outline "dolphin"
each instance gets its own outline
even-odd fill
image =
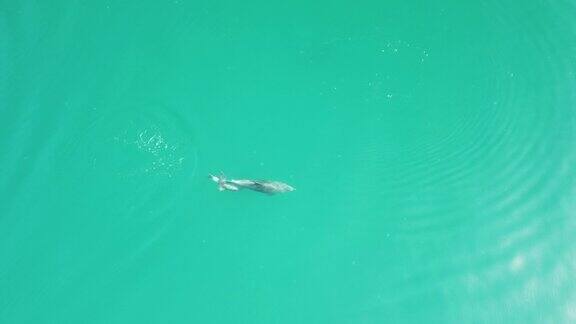
[[[230,191],[238,191],[241,189],[248,189],[272,195],[278,193],[283,193],[292,191],[296,190],[292,186],[278,181],[262,180],[242,180],[228,179],[222,174],[219,176],[209,174],[209,178],[218,184],[218,190],[221,191],[229,190]]]

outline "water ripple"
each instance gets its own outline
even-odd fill
[[[393,231],[395,239],[406,242],[407,260],[419,260],[424,257],[418,253],[427,245],[435,260],[418,266],[404,279],[385,288],[404,291],[413,281],[440,271],[439,287],[430,283],[421,290],[442,290],[446,298],[457,301],[459,311],[452,315],[455,321],[509,321],[522,313],[522,320],[565,323],[576,320],[576,246],[573,239],[576,228],[576,173],[573,167],[576,163],[576,92],[576,59],[574,5],[567,3],[531,3],[520,11],[510,3],[493,1],[485,4],[486,28],[493,31],[484,41],[486,48],[479,47],[478,63],[491,73],[462,88],[470,95],[475,88],[479,93],[471,100],[477,106],[465,107],[467,99],[457,94],[446,94],[453,99],[451,106],[457,116],[447,116],[446,120],[436,119],[431,124],[414,116],[413,136],[406,140],[409,131],[397,127],[393,110],[382,118],[367,121],[365,138],[359,139],[357,162],[362,165],[365,178],[349,180],[354,183],[353,196],[361,196],[363,192],[377,192],[378,201],[359,198],[363,203],[381,211],[369,217],[387,217],[387,232]],[[441,239],[451,241],[455,246],[433,247]],[[485,319],[471,318],[469,314],[484,314]],[[410,292],[396,298],[410,298]],[[391,301],[377,301],[377,305]]]

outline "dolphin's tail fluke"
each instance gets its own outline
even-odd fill
[[[240,189],[239,188],[228,181],[226,179],[223,173],[221,173],[221,176],[215,176],[211,174],[209,174],[209,178],[218,184],[218,190],[221,191],[229,190],[233,191],[237,191]]]

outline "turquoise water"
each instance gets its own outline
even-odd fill
[[[576,321],[576,170],[576,4],[564,1],[483,1],[479,3],[400,1],[315,2],[151,1],[38,1],[0,1],[0,323],[568,323]],[[206,175],[222,171],[233,178],[267,178],[291,184],[297,191],[271,197],[254,192],[219,192]]]

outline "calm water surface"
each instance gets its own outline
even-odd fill
[[[194,1],[27,1],[0,1],[0,323],[573,323],[576,319],[576,6],[573,1],[437,1],[276,2]],[[268,178],[287,182],[298,189],[285,195],[267,196],[252,192],[219,192],[206,176],[220,171],[237,178]]]

